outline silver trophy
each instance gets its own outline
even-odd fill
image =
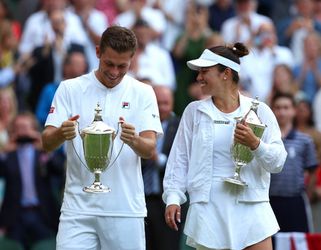
[[[118,157],[122,148],[121,148],[114,161],[110,164],[114,144],[114,140],[117,134],[114,129],[103,122],[101,114],[102,108],[101,110],[100,106],[98,102],[95,111],[95,116],[93,122],[87,127],[79,131],[80,135],[81,135],[85,161],[86,161],[86,165],[81,161],[92,174],[93,172],[95,179],[92,185],[84,187],[83,191],[90,193],[104,193],[112,191],[110,188],[102,184],[100,180],[101,173],[103,172],[113,164]]]
[[[228,177],[224,179],[227,182],[242,186],[248,185],[240,178],[240,172],[243,166],[247,165],[253,159],[253,155],[250,148],[242,144],[233,141],[231,148],[231,153],[233,161],[235,165],[235,171],[233,177]],[[236,120],[236,124],[245,122],[252,130],[257,137],[261,138],[265,129],[266,125],[262,123],[257,114],[257,110],[259,103],[257,98],[252,101],[252,105],[250,109],[244,117],[239,117],[235,118]]]

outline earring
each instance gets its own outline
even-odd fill
[[[222,79],[227,80],[227,78],[225,77]]]

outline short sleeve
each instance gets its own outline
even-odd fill
[[[55,94],[49,111],[45,125],[45,126],[49,126],[60,127],[62,123],[71,117],[72,115],[70,111],[70,103],[68,100],[68,93],[67,95],[68,90],[66,85],[64,81],[62,82],[61,82]]]

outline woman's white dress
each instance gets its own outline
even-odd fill
[[[238,191],[239,193],[244,187],[224,182],[223,177],[229,176],[233,176],[234,168],[230,153],[230,146],[232,143],[235,125],[235,117],[240,116],[240,109],[228,114],[224,113],[215,108],[218,115],[215,126],[213,168],[213,174],[210,198],[210,202],[206,203],[192,203],[189,208],[185,225],[184,232],[187,236],[187,244],[193,247],[200,245],[213,249],[223,249],[240,250],[246,247],[261,241],[277,232],[279,227],[269,202],[237,202]]]

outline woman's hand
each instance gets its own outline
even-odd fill
[[[177,231],[178,231],[177,221],[179,224],[181,221],[181,207],[178,205],[170,205],[166,207],[165,214],[165,220],[167,225],[171,228]]]
[[[254,133],[250,127],[245,122],[243,123],[238,123],[236,126],[236,128],[234,134],[234,141],[249,147],[251,150],[255,150],[259,145],[260,144],[260,140]]]

